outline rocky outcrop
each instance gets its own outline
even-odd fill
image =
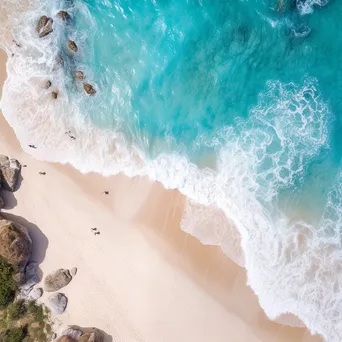
[[[15,271],[22,274],[30,257],[32,248],[32,241],[28,233],[26,228],[16,223],[0,218],[0,256],[4,258],[8,263],[14,266]]]
[[[78,80],[83,80],[84,78],[84,73],[81,71],[76,71],[75,74],[75,79]]]
[[[94,95],[96,92],[96,91],[93,87],[93,86],[87,83],[84,83],[83,87],[86,93],[90,95]]]
[[[20,286],[21,290],[28,294],[35,285],[39,282],[38,271],[38,264],[33,262],[27,265],[25,269],[25,282]]]
[[[53,23],[53,19],[48,17],[44,15],[45,16],[41,16],[37,24],[36,30],[39,36],[39,38],[45,37],[46,36],[52,32],[53,32],[53,28],[52,27]]]
[[[72,279],[72,277],[68,269],[59,269],[50,274],[45,277],[44,282],[44,288],[47,292],[51,292],[56,291],[64,287],[69,284]]]
[[[71,18],[68,12],[63,10],[62,10],[58,12],[56,16],[58,18],[62,20],[63,21],[68,23],[71,19]]]
[[[0,183],[1,185],[5,190],[14,191],[16,190],[19,176],[20,175],[21,167],[20,163],[15,159],[10,159],[6,156],[0,155]]]
[[[71,40],[68,40],[68,49],[73,52],[76,53],[78,50],[78,48],[75,42]]]
[[[46,305],[52,312],[57,314],[61,314],[65,311],[67,304],[67,298],[64,294],[60,293],[55,293],[48,297],[48,299]]]
[[[25,276],[24,278],[25,280],[21,286],[20,284],[19,291],[16,299],[35,300],[36,300],[41,297],[43,293],[43,289],[38,287],[34,287],[35,285],[39,283],[38,270],[38,264],[34,262],[30,262],[26,267],[25,272]]]

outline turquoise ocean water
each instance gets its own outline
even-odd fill
[[[38,151],[28,151],[38,158],[72,164],[83,172],[94,171],[110,174],[122,171],[129,175],[148,175],[151,179],[160,181],[168,188],[177,188],[190,198],[182,226],[205,243],[220,245],[228,255],[247,268],[249,284],[258,296],[262,307],[270,318],[274,319],[287,312],[295,314],[315,333],[320,333],[328,341],[339,341],[342,334],[342,249],[341,240],[342,218],[342,137],[342,77],[340,59],[342,48],[342,2],[335,0],[237,0],[233,1],[157,0],[36,0],[32,9],[13,20],[15,37],[24,46],[9,62],[10,70],[2,101],[4,114],[15,130],[24,148],[29,143],[45,142]],[[35,35],[34,25],[41,14],[53,16],[61,9],[68,10],[73,20],[67,26],[55,19],[54,32],[42,40]],[[92,97],[86,96],[72,75],[75,70],[82,70],[98,92]],[[60,94],[57,102],[53,102],[38,83],[50,78]],[[233,255],[234,238],[229,229],[228,219],[240,233],[243,256]],[[80,47],[76,56],[66,50],[67,39],[73,39]],[[74,132],[78,141],[71,147],[64,134],[66,129]],[[56,68],[54,60],[57,55],[63,56],[63,68]],[[199,222],[198,211],[209,216]],[[13,104],[13,95],[21,99]],[[5,44],[8,52],[14,48]]]

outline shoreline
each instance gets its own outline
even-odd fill
[[[64,289],[70,301],[67,310],[59,319],[64,324],[94,325],[116,338],[125,341],[225,341],[233,336],[235,341],[301,341],[306,342],[321,341],[320,337],[312,337],[306,329],[288,327],[269,321],[258,304],[257,298],[246,284],[245,271],[228,259],[218,247],[200,245],[198,240],[180,230],[179,225],[185,199],[177,190],[166,190],[158,183],[152,183],[146,177],[130,179],[122,175],[106,177],[96,174],[81,174],[70,166],[37,161],[22,151],[13,131],[1,114],[0,129],[1,153],[14,157],[27,166],[23,171],[23,183],[12,199],[5,197],[10,206],[5,212],[27,222],[34,239],[41,247],[33,252],[44,274],[61,267],[76,267],[80,270],[75,279]],[[90,231],[91,226],[98,226],[102,236],[94,237]],[[0,65],[2,69],[5,59],[1,51]],[[48,172],[45,177],[38,176],[39,171]],[[101,195],[104,190],[110,190],[110,196]],[[5,75],[2,71],[1,87]]]

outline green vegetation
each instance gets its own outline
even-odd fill
[[[1,309],[5,308],[8,304],[12,302],[14,298],[16,290],[17,290],[17,285],[13,278],[13,272],[14,272],[13,268],[9,263],[8,265],[7,261],[2,258],[0,258],[0,309]]]
[[[17,320],[21,318],[26,314],[27,310],[27,308],[24,300],[18,300],[9,305],[7,310],[8,318],[11,320]]]
[[[19,327],[21,328],[16,328],[8,329],[3,333],[0,336],[0,341],[3,342],[23,342],[27,334],[26,330],[28,329],[25,327]]]
[[[48,310],[43,306],[32,301],[28,302],[21,300],[14,301],[15,295],[18,288],[17,284],[13,278],[14,269],[4,259],[0,258],[0,342],[46,342],[51,340],[52,328],[50,323]]]

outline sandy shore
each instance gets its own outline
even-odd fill
[[[14,157],[27,166],[23,169],[21,186],[15,194],[6,194],[7,207],[5,211],[9,217],[20,221],[28,227],[34,242],[33,260],[38,261],[43,274],[59,268],[78,267],[78,273],[72,281],[63,291],[69,298],[68,310],[56,319],[65,324],[77,324],[83,326],[95,326],[108,332],[107,341],[186,342],[256,341],[273,342],[291,341],[314,342],[322,341],[317,337],[312,337],[305,328],[292,328],[269,321],[258,304],[257,298],[246,285],[245,271],[223,255],[219,248],[201,245],[197,240],[181,231],[179,226],[185,199],[178,191],[166,191],[160,184],[152,183],[144,178],[130,179],[121,175],[106,178],[95,174],[82,175],[70,167],[38,161],[22,151],[13,131],[1,114],[0,119],[0,153]],[[5,54],[0,52],[0,86],[5,78]],[[102,235],[94,236],[90,227],[97,227]],[[45,171],[47,176],[39,176],[38,171]],[[111,191],[108,196],[101,194],[105,190]]]

